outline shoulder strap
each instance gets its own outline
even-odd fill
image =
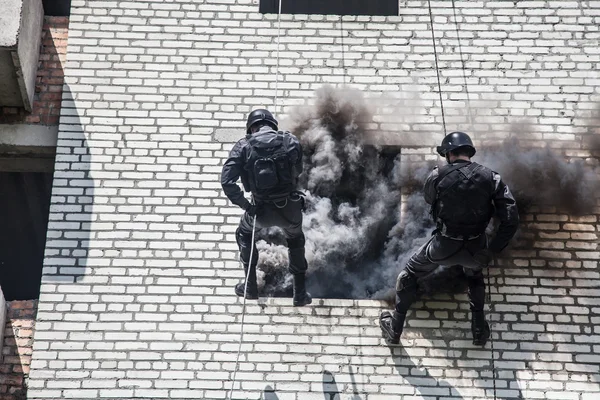
[[[436,179],[436,184],[440,182],[441,180],[452,172],[460,169],[465,166],[464,164],[460,163],[451,166],[443,171],[441,171]],[[437,185],[436,188],[437,190]]]
[[[436,196],[430,208],[430,213],[435,219],[435,209],[440,196],[439,186],[438,185],[441,180],[451,173],[460,169],[467,166],[461,163],[458,163],[447,168],[439,173],[437,178],[435,180],[435,186]]]
[[[290,142],[291,144],[291,139],[287,133],[288,132],[279,131],[278,133],[282,135],[282,140],[284,152],[287,154],[289,148]]]

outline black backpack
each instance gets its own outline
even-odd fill
[[[282,190],[288,189],[293,190],[295,174],[294,166],[298,159],[299,155],[296,147],[292,142],[292,136],[288,133],[272,131],[254,133],[248,137],[248,141],[250,148],[246,164],[246,168],[250,173],[251,186],[259,193],[273,191],[273,189]]]

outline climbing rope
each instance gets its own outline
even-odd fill
[[[457,17],[455,0],[452,0],[452,6],[454,19],[454,23],[456,32],[461,64],[467,101],[469,124],[473,127],[473,120],[471,106],[470,95],[468,89],[468,84],[466,74],[466,67],[463,55]],[[436,73],[438,85],[438,91],[440,98],[440,102],[443,126],[445,135],[447,134],[440,77],[437,52],[434,27],[433,15],[430,0],[428,0],[428,8],[434,53]],[[497,398],[496,381],[496,373],[494,347],[493,335],[491,319],[490,317],[490,333],[491,355],[494,400]],[[493,313],[493,304],[491,298],[491,294],[489,270],[489,265],[487,271],[487,290],[488,303],[490,306],[490,314]],[[498,265],[495,256],[493,260],[494,266]]]
[[[347,84],[346,79],[346,74],[347,76],[346,70],[345,55],[344,42],[343,21],[343,15],[340,15],[340,34],[341,44],[342,64],[342,70],[344,87]]]
[[[490,321],[489,325],[490,329],[490,339],[492,359],[492,370],[493,386],[494,400],[498,399],[497,398],[496,387],[496,374],[495,359],[494,348],[493,333],[491,315],[493,311],[493,305],[491,297],[490,281],[490,277],[489,266],[487,268],[487,287],[488,303],[490,306]],[[497,268],[497,261],[495,256],[493,256],[493,266]]]
[[[430,21],[430,25],[434,52],[435,66],[437,78],[438,86],[438,91],[440,99],[440,103],[444,134],[445,135],[447,134],[444,109],[443,102],[441,84],[439,69],[437,52],[435,36],[434,29],[434,24],[431,6],[431,2],[432,1],[428,0],[428,6]]]
[[[467,104],[469,123],[470,126],[473,127],[473,119],[472,112],[471,103],[466,74],[466,66],[463,55],[460,36],[457,18],[455,0],[452,0],[452,5],[454,18],[454,22],[457,39],[457,41],[461,63],[462,72],[467,100]]]
[[[274,109],[274,113],[277,114],[278,93],[279,73],[280,52],[281,24],[281,18],[282,4],[283,0],[279,0],[278,17],[277,45],[276,66],[276,79],[275,86]]]
[[[459,31],[455,0],[452,0],[452,5],[455,29],[460,58],[465,91],[467,98],[467,104],[469,124],[473,127],[473,118],[472,114],[471,103],[466,74],[466,66],[463,55],[460,35]],[[489,266],[487,268],[487,285],[486,289],[490,311],[490,320],[489,324],[490,328],[490,336],[491,354],[492,372],[493,386],[494,400],[497,398],[496,383],[496,374],[495,359],[494,344],[491,315],[494,309],[491,297],[491,292]],[[433,22],[430,1],[429,4],[429,10],[433,37]],[[495,257],[493,259],[493,267],[497,266],[497,261]],[[434,41],[434,53],[436,53],[435,48],[435,38]],[[436,70],[437,68],[437,54],[436,56]],[[438,85],[439,83],[439,71],[438,73]],[[440,102],[441,100],[441,88],[440,90]],[[442,116],[443,114],[443,105],[442,107]]]
[[[246,297],[249,277],[252,270],[252,260],[254,249],[254,245],[256,226],[256,214],[253,218],[252,237],[249,266],[248,265],[247,273],[245,279],[244,290],[244,294],[242,308],[242,317],[240,327],[241,328],[240,337],[236,361],[232,378],[231,388],[229,394],[228,399],[232,399],[236,379],[243,340],[244,330],[244,325],[246,306]]]
[[[255,248],[256,216],[254,214],[253,221],[251,243],[251,248],[248,268],[245,279],[244,290],[244,294],[242,306],[242,316],[240,326],[240,336],[239,343],[234,370],[233,373],[231,387],[229,394],[227,398],[232,399],[235,385],[237,372],[239,367],[239,361],[243,342],[244,330],[244,325],[246,310],[246,297],[249,277],[252,270],[251,266],[252,266],[253,253]],[[275,90],[274,103],[273,105],[275,114],[277,114],[278,96],[279,71],[280,61],[280,50],[281,28],[281,24],[282,4],[283,0],[279,0],[278,17],[277,19],[278,23],[277,44],[276,61],[276,73]]]

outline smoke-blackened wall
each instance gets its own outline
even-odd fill
[[[291,114],[287,126],[302,142],[304,153],[304,169],[299,186],[305,191],[307,203],[304,218],[304,229],[307,241],[306,256],[309,266],[309,288],[317,297],[391,298],[396,276],[408,259],[427,239],[434,227],[429,215],[430,207],[423,199],[421,188],[436,162],[409,162],[402,159],[401,146],[391,148],[378,143],[389,142],[389,132],[382,134],[379,142],[377,133],[366,129],[373,115],[360,91],[325,86],[317,91],[313,105],[296,108]],[[497,171],[512,190],[522,214],[533,206],[552,207],[572,215],[581,215],[593,211],[600,188],[595,170],[578,160],[569,163],[565,157],[549,147],[526,149],[516,135],[495,146],[480,148],[474,160]],[[274,229],[259,234],[261,282],[267,295],[289,295],[291,281],[286,273],[287,257],[283,237]],[[421,284],[425,292],[445,290],[452,292],[463,289],[461,267],[443,266]],[[525,135],[524,128],[515,126],[515,132]],[[519,246],[528,246],[524,240]],[[401,139],[400,131],[395,142]],[[430,146],[438,145],[431,140]]]

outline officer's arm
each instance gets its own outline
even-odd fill
[[[437,193],[436,191],[435,182],[438,176],[438,169],[436,166],[433,171],[429,175],[426,179],[424,186],[424,193],[425,201],[429,204],[433,204],[436,198]]]
[[[295,149],[298,153],[297,158],[294,164],[294,168],[296,172],[297,175],[300,175],[303,171],[303,151],[302,147],[298,138],[290,132],[286,130],[285,134],[289,135],[291,144]]]
[[[489,247],[492,252],[497,253],[504,249],[517,231],[519,222],[519,217],[516,202],[507,185],[501,179],[499,174],[494,173],[494,177],[495,189],[492,200],[494,204],[496,212],[496,216],[499,220],[500,224],[497,232]]]
[[[244,164],[243,151],[244,145],[240,140],[231,150],[228,158],[223,166],[221,177],[221,184],[225,194],[233,204],[237,205],[244,209],[246,209],[251,205],[245,197],[237,182],[241,175],[243,170]]]

